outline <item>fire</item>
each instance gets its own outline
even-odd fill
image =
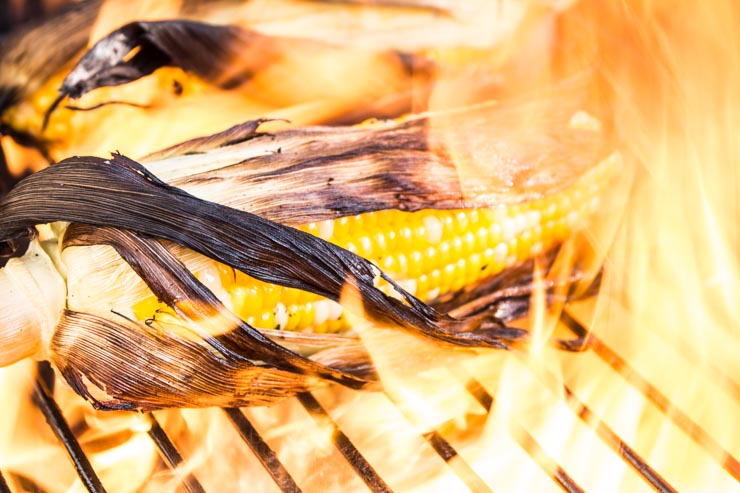
[[[10,137],[3,137],[0,141],[0,145],[8,163],[8,172],[13,176],[20,176],[32,171],[37,171],[45,166],[44,159],[33,149],[23,147],[14,142]]]
[[[115,99],[141,107],[106,106],[90,113],[61,108],[50,120],[49,135],[60,136],[56,157],[74,153],[99,154],[118,149],[136,156],[255,117],[287,118],[274,126],[362,120],[354,105],[404,113],[451,111],[465,105],[516,105],[506,129],[481,128],[479,136],[435,129],[476,194],[488,157],[498,153],[486,141],[493,133],[531,133],[534,141],[558,137],[550,127],[553,112],[565,113],[582,138],[568,144],[582,151],[598,136],[599,146],[612,148],[624,165],[597,217],[565,244],[549,273],[536,261],[529,317],[516,323],[532,333],[531,343],[508,352],[452,349],[358,318],[352,324],[371,355],[385,391],[361,393],[333,386],[312,393],[326,416],[293,398],[268,408],[240,409],[304,491],[360,491],[366,486],[335,446],[339,429],[394,491],[558,491],[572,483],[587,491],[622,492],[670,486],[679,491],[735,491],[740,480],[740,382],[740,315],[736,306],[740,288],[740,138],[740,10],[732,0],[687,3],[655,0],[583,2],[471,2],[483,10],[426,1],[441,10],[302,2],[248,2],[244,7],[212,12],[209,21],[226,21],[283,39],[280,62],[271,63],[237,91],[214,87],[177,68],[162,68],[157,77],[91,92],[73,104],[87,107]],[[172,472],[158,466],[156,449],[148,436],[153,422],[148,415],[95,412],[63,386],[55,394],[108,491],[176,491],[190,474],[208,491],[275,490],[274,482],[220,409],[169,411],[153,414],[186,459]],[[0,470],[28,477],[50,492],[84,490],[70,465],[33,404],[33,365],[26,360],[0,372]],[[108,1],[90,39],[100,39],[124,20],[161,19],[180,12],[180,2],[142,2],[135,10]],[[437,64],[436,71],[408,74],[385,58],[390,48],[410,50]],[[582,354],[554,350],[554,338],[576,338],[579,324],[588,328],[591,346]],[[604,265],[599,296],[566,304],[567,292],[584,292]],[[3,138],[3,147],[10,163],[37,161]],[[82,121],[82,132],[63,141],[66,117]],[[573,265],[587,273],[579,283],[569,284]],[[344,305],[360,304],[357,294],[346,290]],[[321,44],[328,40],[343,47],[334,51]],[[527,149],[515,149],[514,156],[528,156]],[[444,461],[443,449],[456,451]]]

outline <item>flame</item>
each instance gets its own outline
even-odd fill
[[[176,18],[182,7],[182,2],[178,0],[155,1],[151,0],[124,1],[120,0],[107,0],[102,5],[90,36],[90,45],[102,38],[112,31],[128,23],[138,21],[155,21]]]
[[[15,177],[20,177],[27,173],[38,171],[44,167],[45,161],[38,151],[34,149],[22,147],[9,137],[4,136],[0,138],[0,150],[5,156],[7,163],[9,174]]]
[[[399,76],[394,69],[352,77],[354,55],[389,46],[418,50],[441,66],[428,97],[415,99],[413,110],[448,110],[464,105],[529,100],[504,131],[539,135],[552,127],[554,112],[563,123],[560,132],[574,131],[619,152],[626,165],[598,219],[569,240],[549,274],[536,267],[530,317],[517,323],[534,334],[530,347],[509,352],[472,351],[440,347],[394,329],[378,327],[358,316],[354,324],[379,372],[385,393],[359,393],[341,388],[321,389],[314,396],[383,478],[397,491],[559,491],[554,478],[564,471],[586,491],[619,492],[647,490],[646,479],[624,461],[625,445],[679,491],[735,491],[738,484],[724,461],[740,455],[740,314],[736,307],[740,288],[740,172],[740,8],[731,0],[686,3],[663,0],[628,0],[613,2],[488,2],[502,10],[450,7],[450,17],[407,9],[326,6],[310,2],[250,2],[243,9],[223,11],[220,16],[265,33],[305,37],[353,45],[336,58],[309,44],[300,56],[269,68],[241,93],[228,93],[193,82],[185,98],[162,96],[155,79],[89,94],[79,105],[92,105],[107,99],[140,100],[150,111],[102,107],[82,135],[59,152],[101,153],[114,148],[137,155],[256,116],[285,117],[295,124],[328,121],[358,101],[365,103]],[[150,424],[140,416],[94,414],[73,395],[62,394],[67,417],[91,429],[83,443],[110,491],[176,491],[181,478],[194,473],[209,491],[275,488],[270,478],[236,433],[221,410],[177,411],[156,414],[187,460],[173,473],[154,473],[155,452],[145,435]],[[360,480],[333,446],[334,427],[328,418],[317,421],[294,399],[271,407],[241,410],[306,491],[355,491],[363,488]],[[43,419],[26,398],[32,391],[30,362],[22,362],[0,372],[4,420],[0,420],[0,468],[36,477],[48,491],[76,491],[75,475],[43,425]],[[486,173],[479,156],[491,151],[487,139],[497,133],[483,127],[479,137],[438,130],[471,182]],[[605,265],[599,297],[576,303],[562,303],[566,288],[555,292],[551,303],[544,288],[548,280],[563,287],[574,264],[594,278]],[[95,30],[97,38],[127,19],[158,18],[179,10],[179,1],[138,8],[132,18],[111,1]],[[563,312],[591,329],[592,349],[578,354],[555,351],[550,343],[554,337],[573,337],[561,321]],[[318,53],[321,67],[338,77],[300,86],[302,72],[309,71]],[[447,464],[434,451],[429,437],[441,437],[460,454]],[[383,22],[409,23],[408,38],[386,35]],[[111,132],[111,125],[98,122],[126,113],[126,132]],[[341,301],[361,315],[359,296],[348,290]],[[472,381],[493,401],[490,411],[471,389]],[[189,80],[192,76],[169,68],[172,80]],[[10,162],[22,161],[10,151],[2,141]],[[566,289],[582,293],[588,282]],[[484,20],[498,15],[500,22],[487,25]],[[367,34],[350,41],[353,31]]]

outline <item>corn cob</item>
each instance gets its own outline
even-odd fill
[[[30,307],[40,295],[50,307],[42,331],[30,332],[40,321],[27,309],[0,333],[11,334],[16,350],[0,353],[0,364],[9,364],[28,355],[50,359],[76,391],[103,408],[150,409],[186,405],[223,406],[264,404],[306,390],[324,378],[359,388],[373,382],[366,352],[344,336],[338,346],[320,333],[305,334],[289,348],[274,339],[298,336],[278,329],[337,331],[346,327],[339,304],[348,286],[359,291],[367,318],[441,341],[467,347],[507,348],[526,334],[522,330],[504,326],[496,317],[451,317],[415,299],[403,286],[427,300],[472,285],[479,279],[553,246],[585,224],[620,162],[616,153],[562,187],[544,195],[525,195],[512,205],[488,208],[496,196],[478,195],[451,202],[456,205],[471,204],[470,210],[450,210],[440,201],[423,201],[418,212],[397,212],[393,204],[351,208],[352,202],[339,203],[346,210],[364,214],[326,221],[336,209],[320,209],[305,217],[323,221],[294,229],[267,218],[200,198],[167,184],[142,165],[124,157],[67,159],[24,180],[0,202],[0,240],[9,243],[26,235],[32,225],[62,221],[76,223],[45,240],[49,255],[39,247],[9,261],[3,300],[8,308],[23,303]],[[322,199],[336,205],[337,189],[351,191],[345,177],[327,164],[319,170],[306,166],[314,179],[334,178]],[[37,283],[19,282],[12,274],[25,266],[57,280],[54,299],[41,292]],[[81,275],[75,260],[89,269],[98,253],[104,254],[105,272],[94,267],[95,279]],[[211,151],[211,157],[265,142],[258,138]],[[243,274],[317,294],[312,296],[254,281]],[[285,203],[283,197],[264,213],[275,218]],[[158,378],[136,378],[145,365],[157,372]],[[254,171],[259,162],[253,158],[245,169],[228,166],[229,172]],[[157,297],[177,313],[160,315]],[[296,132],[270,137],[282,146]],[[291,163],[291,177],[306,177],[305,172]],[[262,333],[242,321],[229,308],[246,321],[269,329]],[[436,161],[428,160],[422,176],[428,177]],[[383,162],[372,162],[374,171],[384,170]],[[217,261],[241,270],[240,274],[219,265]],[[290,201],[292,212],[305,204]],[[24,334],[23,346],[12,334]],[[248,196],[261,196],[257,186]],[[297,224],[299,220],[284,219],[285,224]],[[332,147],[325,145],[320,148],[325,155]],[[151,166],[164,170],[164,161]],[[347,248],[337,247],[322,236]]]
[[[414,212],[383,210],[302,225],[297,228],[340,246],[372,261],[409,292],[427,303],[440,296],[466,288],[509,267],[550,249],[584,226],[592,214],[598,209],[605,182],[618,165],[619,154],[613,154],[566,189],[530,202],[489,208],[449,210],[425,210]],[[322,333],[346,331],[348,327],[339,304],[315,294],[262,282],[223,264],[214,262],[195,273],[197,277],[216,291],[227,293],[226,303],[246,322],[258,328]],[[134,314],[142,321],[170,311],[152,295],[134,305]],[[379,287],[388,293],[392,291],[381,279]]]

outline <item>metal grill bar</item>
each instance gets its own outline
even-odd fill
[[[515,423],[511,423],[511,435],[519,445],[523,449],[537,462],[538,466],[554,480],[562,489],[568,493],[585,493],[583,489],[577,484],[557,462],[548,455],[532,435],[521,426]],[[482,385],[473,378],[467,383],[467,389],[484,408],[490,413],[495,401],[494,397],[484,389]]]
[[[575,396],[567,386],[563,386],[566,401],[571,408],[583,421],[591,426],[599,436],[614,452],[618,454],[640,475],[657,491],[661,493],[679,493],[664,478],[651,467],[609,427],[604,422],[597,418],[589,408]]]
[[[470,465],[444,437],[438,431],[434,430],[421,435],[440,457],[444,460],[457,476],[471,491],[478,493],[493,493],[491,489],[486,483],[475,471]],[[389,394],[386,395],[411,425],[414,426],[414,419],[408,416],[404,411],[404,406],[400,406]]]
[[[740,481],[740,467],[735,459],[724,451],[709,435],[687,416],[676,410],[667,398],[604,343],[592,335],[568,313],[563,313],[563,323],[578,337],[590,337],[590,346],[596,355],[655,404],[659,411],[668,416],[690,437],[702,447],[736,479]],[[675,489],[628,445],[567,386],[551,374],[528,366],[549,388],[553,382],[562,386],[566,405],[615,453],[658,493],[675,493]],[[36,384],[35,397],[50,426],[68,453],[85,487],[92,492],[105,491],[51,395],[49,378],[43,379],[43,371]],[[371,491],[384,493],[393,491],[359,451],[311,393],[298,395],[298,400],[318,424],[331,430],[333,444]],[[239,409],[223,409],[233,426],[271,476],[282,492],[299,493],[301,489],[274,452],[262,438],[257,430]],[[585,491],[546,450],[524,426],[518,423],[511,423],[510,435],[538,466],[566,493],[579,493]],[[433,431],[421,435],[449,466],[454,474],[473,491],[492,491],[490,487],[481,479],[441,432]],[[170,468],[177,468],[185,460],[152,414],[149,434]],[[470,378],[467,389],[487,411],[491,411],[496,399],[477,380]],[[184,488],[191,493],[205,493],[203,486],[191,475],[183,480]],[[11,488],[0,473],[0,493],[11,492]]]
[[[34,396],[50,427],[66,450],[84,486],[92,493],[106,493],[105,489],[72,431],[52,395],[48,381],[53,382],[53,372],[48,372],[48,365],[40,365]],[[183,458],[152,413],[149,414],[151,426],[148,433],[157,447],[167,466],[172,469],[176,468],[183,462]],[[205,493],[204,489],[194,476],[188,475],[181,481],[189,493]]]
[[[319,424],[331,427],[333,443],[371,490],[376,493],[393,493],[390,488],[352,443],[346,435],[341,431],[333,420],[311,393],[302,393],[298,395],[298,399],[304,407]]]
[[[565,492],[570,493],[586,493],[564,470],[555,460],[548,455],[532,435],[522,427],[516,424],[512,424],[512,435],[520,446],[535,460],[542,469],[552,477]]]
[[[225,408],[224,411],[242,438],[260,461],[282,492],[287,493],[300,493],[301,489],[287,470],[280,461],[276,454],[262,438],[252,424],[240,410],[235,408]]]
[[[593,428],[597,434],[614,452],[618,454],[641,476],[657,491],[661,493],[678,493],[672,486],[628,445],[605,423],[596,417],[592,411],[579,399],[567,385],[562,385],[566,402],[574,413],[584,422]],[[490,410],[493,403],[493,398],[476,380],[471,380],[467,388],[485,408]],[[537,371],[540,377],[551,382],[556,379],[551,375],[546,375],[541,371]],[[584,337],[586,333],[577,333],[578,337]]]
[[[158,448],[161,456],[169,468],[175,469],[183,463],[183,458],[152,413],[147,414],[151,422],[148,433]],[[182,481],[182,483],[189,493],[205,493],[205,491],[200,483],[192,474],[188,474]]]
[[[716,365],[713,360],[708,360],[696,350],[696,345],[692,344],[684,338],[677,337],[673,337],[670,342],[675,345],[676,349],[690,361],[697,361],[701,360],[704,370],[712,374],[713,379],[726,389],[736,400],[740,400],[740,384],[727,375],[728,374]]]
[[[432,431],[424,434],[423,436],[432,447],[440,456],[452,469],[461,480],[473,491],[477,493],[492,493],[492,491],[488,486],[475,472],[472,468],[458,453],[450,443],[446,440],[436,431]]]
[[[597,417],[575,394],[567,385],[563,384],[562,386],[566,403],[574,413],[585,423],[590,426],[607,446],[621,457],[659,493],[679,493],[669,483],[616,434],[608,425]],[[553,388],[560,384],[560,379],[542,369],[529,367],[541,380],[549,384]],[[578,334],[578,338],[589,337],[584,334]]]
[[[600,358],[634,386],[642,391],[651,402],[693,440],[698,445],[706,451],[731,475],[740,482],[740,462],[701,427],[677,407],[659,390],[651,384],[628,363],[593,334],[589,334],[586,328],[568,312],[564,311],[560,319],[575,335],[582,336],[587,334],[590,340],[590,347]]]
[[[49,425],[67,452],[83,484],[90,493],[105,493],[106,491],[78,442],[71,431],[59,407],[52,397],[47,385],[42,378],[37,378],[34,396]]]

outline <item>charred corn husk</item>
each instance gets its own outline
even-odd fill
[[[337,245],[372,261],[410,293],[425,302],[431,302],[443,295],[469,288],[485,278],[499,273],[506,268],[549,250],[586,224],[589,218],[598,208],[607,181],[619,164],[619,155],[613,154],[565,190],[533,201],[494,208],[443,210],[424,210],[416,212],[385,210],[300,225],[300,229]],[[304,291],[262,282],[223,264],[213,262],[200,266],[196,273],[200,280],[221,292],[236,314],[251,325],[260,328],[320,333],[345,331],[349,328],[338,303]],[[148,296],[134,304],[134,313],[139,320],[146,320],[171,311],[154,296]],[[389,294],[392,290],[389,285],[381,280],[378,286]]]
[[[260,404],[307,389],[327,379],[358,387],[374,381],[368,356],[352,335],[324,334],[351,330],[343,315],[344,293],[356,293],[362,301],[362,314],[349,299],[346,308],[377,323],[451,344],[469,347],[507,348],[527,334],[509,326],[493,312],[462,313],[454,317],[425,303],[477,287],[480,281],[552,248],[589,221],[621,161],[618,153],[610,154],[595,131],[548,116],[546,141],[510,126],[516,106],[482,105],[461,111],[346,127],[305,127],[266,134],[258,131],[262,120],[248,122],[214,135],[188,141],[148,157],[146,166],[116,153],[112,158],[80,157],[66,159],[23,180],[0,203],[0,242],[15,242],[36,225],[59,221],[58,238],[43,242],[65,284],[55,287],[55,299],[67,299],[64,307],[51,310],[60,318],[52,333],[32,334],[7,363],[31,353],[51,360],[75,389],[100,407],[148,409],[182,405],[225,406]],[[459,134],[475,153],[450,152],[445,142]],[[28,313],[3,331],[11,334],[36,323]],[[129,378],[144,364],[159,372],[157,378]],[[174,361],[199,361],[198,386],[190,385],[194,368]],[[489,134],[468,132],[487,122]],[[254,387],[233,387],[245,379],[254,379]],[[485,170],[469,165],[486,161]],[[214,396],[216,382],[224,383]]]
[[[437,46],[436,33],[368,43],[364,36],[335,43],[314,29],[275,29],[274,20],[234,13],[226,23],[194,15],[169,21],[117,18],[96,20],[96,44],[73,61],[73,46],[29,84],[0,72],[0,123],[10,136],[38,146],[52,160],[74,155],[22,181],[0,201],[0,247],[20,245],[39,224],[52,223],[56,236],[32,242],[30,252],[0,271],[0,286],[7,308],[38,297],[44,310],[22,309],[0,333],[18,343],[0,356],[0,366],[29,355],[49,359],[74,390],[99,407],[119,409],[155,409],[174,406],[238,406],[267,403],[332,381],[360,389],[377,381],[369,355],[349,326],[345,308],[377,324],[458,346],[507,349],[527,336],[524,330],[507,326],[515,312],[453,310],[485,279],[527,282],[524,266],[505,270],[554,248],[589,220],[619,159],[599,131],[567,120],[585,101],[559,90],[532,100],[490,88],[490,80],[506,80],[508,49],[497,50],[497,28],[477,13],[469,20],[482,30],[459,29],[463,38]],[[480,87],[467,87],[462,97],[446,97],[455,91],[459,68],[480,57],[495,64]],[[259,126],[270,118],[290,119],[295,128],[263,133]],[[55,281],[31,283],[15,274],[31,267]],[[261,118],[212,134],[251,115]],[[131,156],[97,157],[116,148]],[[150,151],[202,134],[208,134],[154,153]],[[308,123],[331,122],[331,127],[301,127]],[[381,16],[373,29],[389,30]],[[440,21],[461,25],[459,17]],[[461,44],[470,49],[458,60]],[[366,121],[355,128],[339,125]]]

